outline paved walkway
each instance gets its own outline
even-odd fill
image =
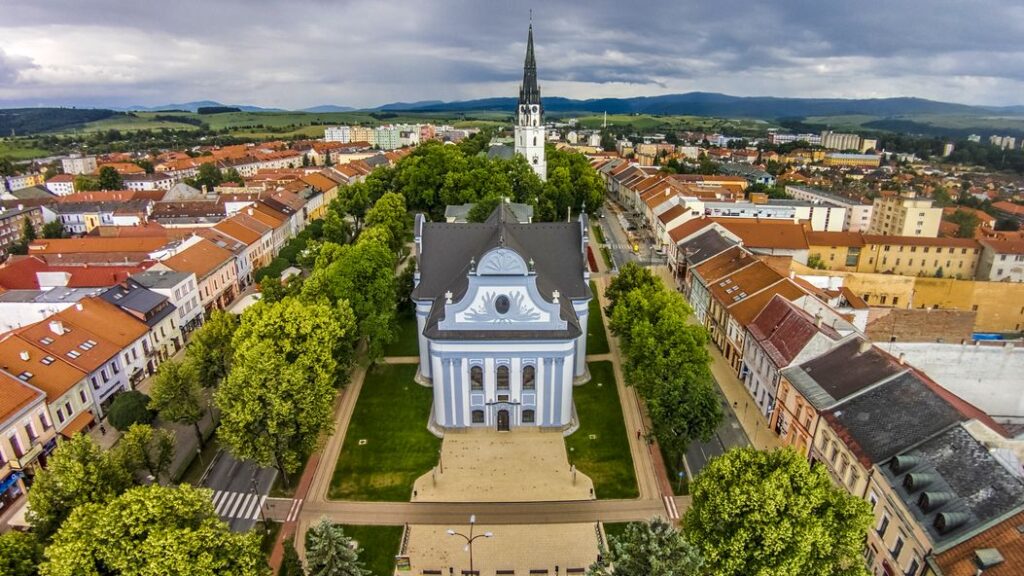
[[[455,434],[447,434],[443,440],[440,464],[415,481],[412,501],[417,502],[524,502],[585,500],[593,497],[593,482],[584,474],[570,469],[563,436],[560,431],[549,432],[527,429],[517,429],[507,433],[481,429]]]
[[[483,576],[492,576],[499,570],[514,570],[516,574],[538,573],[545,569],[547,574],[568,574],[567,570],[586,569],[598,558],[598,527],[596,522],[552,525],[474,525],[473,536],[490,533],[490,537],[477,538],[473,544],[473,569]],[[441,574],[458,574],[470,569],[470,555],[466,549],[466,540],[459,536],[447,535],[447,525],[415,525],[408,527],[408,545],[406,552],[412,562],[409,574],[423,574],[425,570],[439,570]],[[462,523],[450,527],[461,534],[470,534],[465,518]]]
[[[732,404],[736,417],[746,434],[752,446],[762,450],[770,450],[782,447],[782,443],[776,435],[770,431],[767,419],[763,416],[741,380],[736,375],[731,366],[714,344],[709,342],[708,348],[712,358],[711,369],[714,377],[728,402]]]

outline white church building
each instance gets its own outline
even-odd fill
[[[585,360],[587,333],[588,305],[592,297],[587,266],[587,217],[582,214],[576,222],[519,223],[507,204],[501,203],[484,223],[427,222],[422,214],[415,220],[416,273],[413,293],[419,334],[419,382],[433,386],[432,426],[440,430],[479,427],[506,430],[518,427],[571,428],[574,416],[572,388],[590,378]]]
[[[516,122],[514,132],[515,141],[514,145],[515,153],[525,157],[533,170],[542,180],[546,180],[547,172],[545,153],[545,128],[543,122],[543,109],[538,82],[534,50],[532,24],[529,29],[526,58],[525,56],[523,81],[520,87]]]

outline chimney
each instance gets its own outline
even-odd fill
[[[84,309],[83,305],[79,302],[76,302],[75,307],[77,311],[83,311]]]
[[[30,357],[30,355],[28,351],[21,351],[19,355],[22,361],[29,361]]]
[[[64,330],[63,326],[62,321],[58,320],[50,320],[49,327],[52,332],[57,335],[64,335]]]
[[[815,326],[820,329],[822,324],[822,315],[820,311],[815,314]]]
[[[859,354],[863,354],[869,351],[872,347],[872,343],[868,340],[864,339],[866,340],[862,340],[859,346]]]
[[[899,355],[898,360],[900,365],[904,365],[905,363],[905,353],[901,352]]]

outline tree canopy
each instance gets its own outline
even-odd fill
[[[37,567],[43,560],[43,548],[33,535],[13,530],[0,535],[0,575],[9,576],[35,576],[37,572]]]
[[[686,540],[682,533],[670,524],[659,518],[646,522],[630,523],[621,536],[610,536],[608,550],[602,551],[604,562],[593,565],[588,572],[589,576],[697,576],[702,574],[701,569],[703,561],[697,549]]]
[[[867,503],[835,487],[822,466],[810,466],[805,458],[791,449],[783,449],[767,452],[749,448],[736,448],[710,461],[690,485],[694,502],[683,518],[684,531],[688,539],[698,547],[706,562],[705,573],[717,576],[797,576],[811,574],[842,576],[867,576],[861,554],[865,535],[872,518],[870,507]]]
[[[106,503],[89,503],[75,510],[57,533],[45,553],[47,560],[40,568],[42,576],[146,576],[158,574],[170,576],[266,576],[269,571],[260,549],[260,536],[257,532],[234,533],[217,517],[208,491],[185,485],[173,488],[153,485],[131,489]]]
[[[308,576],[368,576],[371,572],[365,569],[359,558],[360,550],[355,548],[352,539],[344,535],[342,526],[325,519],[310,528],[306,535],[307,551]]]
[[[238,323],[237,317],[224,311],[215,310],[204,324],[192,334],[189,344],[186,350],[186,359],[192,366],[202,386],[206,388],[216,387],[227,374],[234,351],[232,344],[233,335]]]
[[[130,487],[132,481],[130,472],[115,452],[102,450],[87,434],[77,434],[67,441],[60,443],[49,459],[47,467],[37,473],[32,489],[28,493],[29,510],[26,517],[40,538],[45,539],[55,532],[61,524],[76,507],[89,503],[104,503]]]
[[[125,467],[130,471],[142,470],[151,475],[156,482],[167,476],[175,455],[175,438],[173,432],[165,429],[155,429],[146,424],[134,424],[123,434],[116,447],[116,453],[120,456]]]
[[[166,421],[192,425],[200,446],[202,446],[204,440],[199,425],[206,411],[206,403],[193,362],[189,360],[181,361],[170,359],[160,365],[151,389],[150,409],[157,411],[160,417]]]
[[[221,411],[221,424],[217,435],[236,457],[276,466],[287,484],[289,473],[294,473],[316,445],[322,433],[330,429],[332,408],[339,369],[337,358],[339,349],[350,347],[356,324],[353,315],[346,304],[310,303],[290,296],[276,303],[259,303],[247,310],[233,340],[235,351],[231,370],[216,392],[215,400]]]
[[[150,398],[145,394],[135,389],[117,394],[108,411],[108,421],[118,430],[125,431],[131,426],[138,423],[149,424],[155,418],[155,413],[149,408]]]
[[[116,169],[111,166],[104,166],[99,169],[97,183],[100,190],[120,190],[124,189],[124,185],[122,176]]]

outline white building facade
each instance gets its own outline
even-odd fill
[[[527,51],[524,68],[524,78],[520,90],[515,131],[515,152],[525,157],[534,171],[542,180],[546,180],[547,174],[545,152],[545,129],[543,123],[543,108],[540,96],[540,90],[538,85],[531,24],[529,31]]]
[[[484,224],[430,223],[418,215],[416,225],[418,268],[412,297],[416,306],[420,361],[418,380],[434,387],[432,426],[440,430],[480,427],[507,430],[518,427],[571,428],[574,415],[571,389],[589,378],[585,360],[588,305],[591,298],[586,267],[586,216],[573,223],[518,224],[507,205],[501,204]]]

